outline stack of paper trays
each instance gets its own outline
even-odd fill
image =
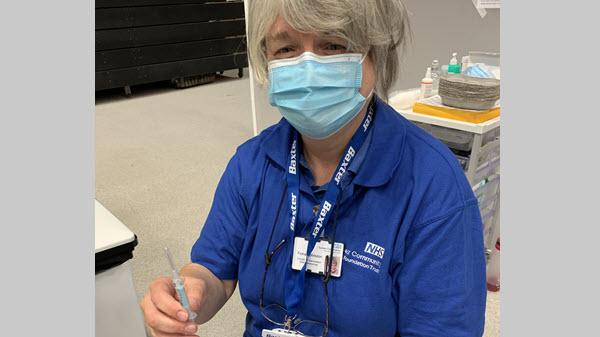
[[[439,94],[444,105],[460,109],[484,110],[493,108],[495,104],[500,98],[500,81],[492,78],[480,78],[467,76],[460,74],[449,74],[440,76],[439,89]]]
[[[413,107],[413,112],[449,119],[473,123],[481,123],[497,117],[500,115],[500,108],[498,103],[490,109],[484,110],[471,110],[455,108],[443,105],[439,94],[431,97],[417,101]]]

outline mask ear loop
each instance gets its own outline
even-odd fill
[[[362,65],[362,64],[368,55],[369,55],[370,51],[370,47],[365,54],[364,52],[364,54],[361,59],[359,63]]]
[[[373,94],[374,92],[374,87],[370,92],[365,98],[365,102],[368,102]],[[362,64],[368,55],[370,51],[370,50],[363,55],[359,63],[362,65]]]
[[[368,55],[368,52],[364,54],[361,59],[359,63],[362,65],[362,64]]]

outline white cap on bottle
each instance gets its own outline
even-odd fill
[[[457,54],[458,53],[454,52],[452,53],[452,57],[449,63],[450,64],[458,64],[457,57],[456,59]]]

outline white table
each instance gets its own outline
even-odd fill
[[[95,332],[95,337],[146,337],[144,324],[133,283],[129,260],[95,274],[95,313],[96,317]],[[136,239],[134,234],[120,221],[102,205],[95,200],[95,254],[109,255],[110,250],[121,251]]]
[[[411,110],[403,110],[395,109],[406,118],[410,120],[455,129],[479,134],[483,134],[491,130],[500,126],[500,116],[481,123],[473,123],[449,119],[414,112]]]

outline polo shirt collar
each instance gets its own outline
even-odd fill
[[[367,152],[358,172],[353,181],[354,184],[369,187],[375,187],[383,185],[389,181],[400,162],[404,146],[406,127],[404,123],[400,123],[401,127],[396,127],[399,121],[395,121],[397,112],[375,95],[376,101],[371,140],[368,145]],[[283,117],[267,136],[262,146],[268,157],[278,166],[286,170],[290,144],[292,140],[293,128]]]

